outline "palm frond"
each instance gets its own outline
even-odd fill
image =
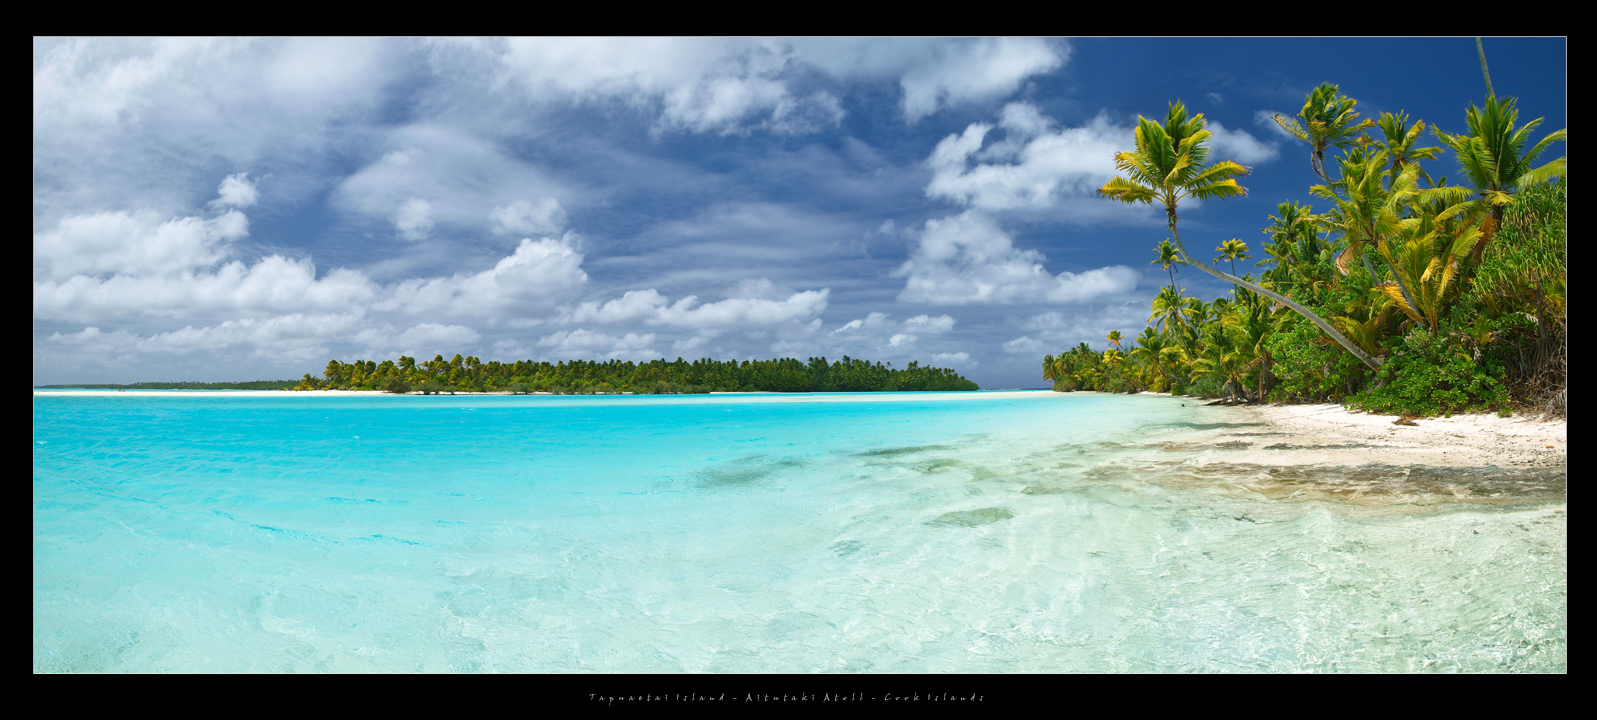
[[[1153,188],[1142,185],[1122,177],[1114,177],[1098,191],[1102,196],[1125,203],[1152,203],[1155,197],[1155,192]]]
[[[1232,178],[1206,185],[1188,188],[1185,194],[1201,200],[1222,199],[1246,195],[1246,189],[1241,186]]]
[[[1299,140],[1306,141],[1310,139],[1308,133],[1298,121],[1283,115],[1278,114],[1271,118],[1281,129]]]
[[[1565,157],[1560,157],[1538,168],[1529,171],[1520,176],[1515,186],[1517,190],[1523,190],[1532,186],[1552,181],[1556,178],[1565,177],[1567,170],[1567,161]]]

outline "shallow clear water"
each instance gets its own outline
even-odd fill
[[[527,397],[35,397],[33,653],[35,671],[992,672],[1069,671],[1565,671],[1567,638],[1566,519],[1561,498],[1531,493],[1486,504],[1399,491],[1349,500],[1333,492],[1285,492],[1262,468],[1224,465],[1224,445],[1184,446],[1196,434],[1247,430],[1217,408],[1184,407],[1172,398],[1049,393],[1024,399],[936,393],[848,403],[811,396]]]

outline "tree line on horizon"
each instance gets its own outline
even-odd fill
[[[806,363],[793,358],[735,361],[662,359],[641,363],[617,360],[548,362],[527,360],[506,363],[457,354],[447,361],[440,353],[428,362],[401,355],[397,360],[340,362],[332,359],[319,379],[307,373],[292,390],[379,390],[394,393],[423,393],[486,392],[578,394],[663,394],[725,392],[880,392],[903,391],[975,391],[979,386],[950,369],[922,366],[914,360],[902,368],[850,358],[828,362],[825,357],[812,358]]]
[[[1096,353],[1085,343],[1044,359],[1041,369],[1056,390],[1167,391],[1244,402],[1342,402],[1351,409],[1420,416],[1487,410],[1508,414],[1514,407],[1561,417],[1567,413],[1567,169],[1565,156],[1537,166],[1538,156],[1567,135],[1561,128],[1532,143],[1529,135],[1542,118],[1518,126],[1515,100],[1495,97],[1481,56],[1488,92],[1484,107],[1468,106],[1464,134],[1428,128],[1445,148],[1420,146],[1427,125],[1400,112],[1360,121],[1354,101],[1328,82],[1311,91],[1297,116],[1275,118],[1284,129],[1310,144],[1310,165],[1321,181],[1309,193],[1328,202],[1323,213],[1293,199],[1279,204],[1267,227],[1262,273],[1237,275],[1236,262],[1252,257],[1241,239],[1225,240],[1209,264],[1190,255],[1176,229],[1180,199],[1217,200],[1246,194],[1236,180],[1249,170],[1231,161],[1207,163],[1209,133],[1201,113],[1189,117],[1180,102],[1171,103],[1163,123],[1139,117],[1134,149],[1114,158],[1120,174],[1099,191],[1114,201],[1162,205],[1171,237],[1154,249],[1171,282],[1153,299],[1148,327],[1128,342],[1117,329],[1108,335],[1109,349]],[[1228,295],[1206,302],[1179,287],[1177,271],[1191,266],[1233,285]],[[1438,159],[1450,150],[1455,154],[1464,184],[1433,178],[1419,162]]]

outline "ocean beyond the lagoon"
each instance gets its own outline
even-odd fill
[[[1246,411],[1151,395],[974,392],[835,395],[549,396],[34,395],[33,664],[35,672],[909,672],[1561,672],[1567,669],[1567,551],[1563,468],[1424,467],[1342,443],[1317,461],[1292,460],[1313,439],[1290,436]]]

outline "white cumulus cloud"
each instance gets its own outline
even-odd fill
[[[1054,45],[1035,38],[983,38],[951,42],[937,47],[932,57],[907,70],[901,81],[903,92],[903,111],[907,119],[912,123],[946,106],[974,100],[993,100],[1011,94],[1029,77],[1051,71],[1063,65],[1069,54],[1068,46]]]
[[[555,198],[546,198],[536,203],[524,200],[514,202],[505,206],[495,207],[489,214],[492,231],[497,234],[551,235],[560,233],[565,227],[568,219],[565,210]]]
[[[570,191],[545,177],[542,171],[512,154],[500,143],[462,128],[436,123],[418,123],[385,132],[384,145],[390,149],[341,181],[329,197],[335,208],[371,222],[391,223],[404,238],[413,240],[462,232],[508,234],[511,238],[556,233],[566,222],[565,209],[552,198],[569,196]],[[528,201],[529,196],[547,198],[536,202]]]
[[[1009,136],[986,151],[982,150],[985,139],[995,126],[976,122],[960,134],[948,136],[938,144],[926,162],[935,175],[925,190],[928,197],[945,199],[983,210],[1048,207],[1064,196],[1088,197],[1115,175],[1114,154],[1134,148],[1133,130],[1113,124],[1103,113],[1082,127],[1047,131],[1050,123],[1028,105],[1012,104],[1005,109],[1003,126]],[[972,161],[983,156],[990,162]]]
[[[814,334],[800,342],[790,342],[785,346],[797,351],[823,353],[831,356],[848,355],[900,362],[919,358],[923,361],[934,348],[924,349],[917,346],[922,340],[937,344],[943,334],[951,331],[956,323],[956,319],[948,315],[932,316],[925,313],[899,322],[892,319],[889,313],[872,312],[861,318],[856,318],[826,332]]]
[[[117,275],[104,279],[80,274],[61,282],[37,280],[34,285],[34,313],[37,318],[87,321],[130,315],[184,317],[213,312],[262,314],[316,312],[341,312],[363,307],[378,294],[378,289],[363,274],[347,269],[335,269],[318,280],[314,263],[271,255],[248,267],[241,261],[230,262],[212,272],[190,272],[178,277],[151,275]]]
[[[63,278],[78,274],[144,274],[177,275],[196,268],[209,266],[225,258],[228,242],[248,235],[248,219],[234,209],[214,218],[191,216],[164,220],[155,210],[144,209],[133,212],[100,212],[63,218],[54,230],[34,235],[34,268],[36,277]]]
[[[910,258],[892,274],[907,279],[898,299],[903,302],[948,305],[993,303],[1004,304],[1041,301],[1076,304],[1135,289],[1139,274],[1125,266],[1110,266],[1079,273],[1063,272],[1053,276],[1043,268],[1044,257],[1039,251],[1016,249],[1009,234],[1003,231],[991,217],[974,210],[958,215],[928,222]]]
[[[1006,353],[1015,354],[1027,354],[1034,355],[1046,353],[1049,348],[1048,344],[1027,336],[1022,336],[1003,343],[1002,348]]]
[[[473,343],[480,339],[480,334],[470,327],[435,323],[420,323],[399,334],[394,340],[400,346],[406,348],[402,353],[420,359],[427,359],[438,354]]]
[[[105,333],[94,325],[74,334],[55,333],[45,339],[48,343],[70,345],[103,353],[174,353],[211,352],[230,349],[252,349],[255,356],[304,361],[327,353],[327,339],[350,332],[359,323],[359,316],[352,314],[317,315],[289,314],[263,319],[245,318],[197,328],[191,325],[181,329],[144,336],[124,330]]]
[[[643,322],[647,324],[704,330],[757,329],[794,321],[807,321],[825,310],[830,289],[796,292],[781,300],[755,296],[733,296],[722,301],[700,304],[697,296],[686,296],[673,303],[653,288],[639,291],[629,291],[621,297],[601,304],[595,301],[586,302],[569,309],[561,320],[567,323],[599,322],[604,323]],[[769,280],[734,285],[734,291],[769,291]]]
[[[256,184],[249,181],[246,173],[239,173],[225,178],[218,188],[219,197],[212,202],[212,206],[227,206],[243,208],[253,205],[258,201],[259,195]]]
[[[945,314],[934,318],[926,314],[922,314],[904,321],[903,326],[906,330],[912,329],[918,332],[930,333],[934,334],[947,332],[952,330],[956,320],[950,316]]]
[[[843,114],[839,100],[827,91],[795,92],[787,76],[798,62],[791,46],[777,41],[719,40],[661,38],[540,38],[508,40],[499,59],[508,76],[538,96],[565,96],[579,101],[618,100],[636,107],[659,107],[657,130],[680,129],[696,132],[736,133],[760,126],[781,133],[806,133],[836,126]]]
[[[401,311],[424,316],[432,314],[525,317],[538,314],[585,283],[588,275],[580,268],[584,257],[574,249],[575,234],[569,232],[560,239],[544,238],[539,240],[523,239],[514,253],[498,262],[494,268],[473,274],[458,273],[451,277],[406,280],[397,284],[391,297],[374,305],[377,309]]]
[[[731,39],[645,38],[540,38],[487,42],[440,41],[460,51],[494,56],[503,76],[539,98],[565,98],[581,102],[612,101],[658,112],[656,130],[678,129],[696,132],[745,133],[758,127],[779,133],[809,133],[837,126],[843,115],[840,99],[831,91],[812,88],[816,76],[836,80],[897,80],[901,93],[900,109],[910,124],[943,108],[973,102],[989,102],[1015,93],[1028,78],[1060,68],[1069,60],[1070,48],[1064,41],[1029,38],[862,38]]]
[[[1004,108],[999,123],[972,123],[962,132],[942,139],[925,162],[934,174],[925,191],[928,197],[949,200],[972,208],[993,211],[1051,207],[1068,198],[1096,198],[1096,191],[1117,174],[1113,156],[1135,148],[1134,128],[1116,125],[1102,112],[1082,127],[1053,129],[1054,122],[1028,103],[1011,103]],[[1206,127],[1213,133],[1210,158],[1252,164],[1272,161],[1279,156],[1277,143],[1261,141],[1245,131],[1229,129],[1211,119]],[[1004,131],[1001,140],[989,141],[995,129]]]
[[[654,333],[637,334],[632,332],[619,337],[579,328],[573,331],[558,331],[537,340],[536,347],[545,348],[545,356],[553,358],[594,358],[644,360],[662,357],[651,347],[656,337]]]
[[[1242,129],[1232,130],[1225,128],[1218,120],[1209,120],[1205,128],[1212,132],[1210,162],[1228,160],[1247,165],[1269,162],[1279,158],[1278,143],[1260,141]]]

